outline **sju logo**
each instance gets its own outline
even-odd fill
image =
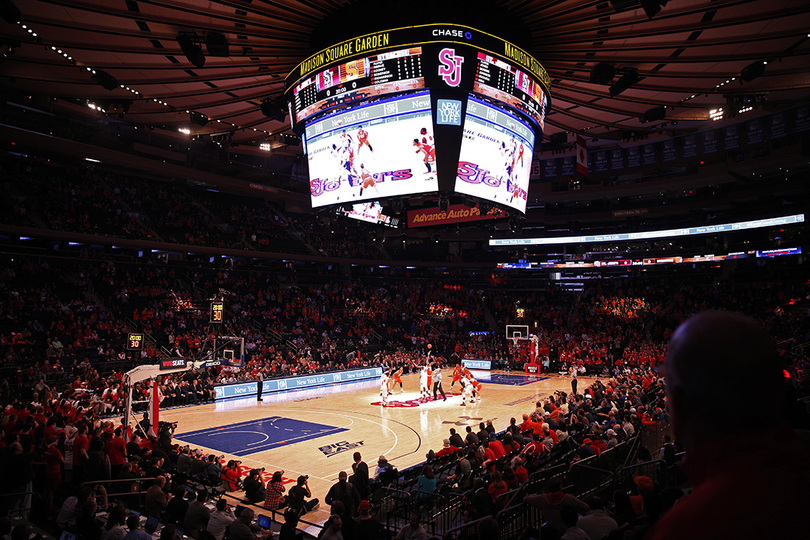
[[[438,73],[443,79],[448,86],[455,87],[459,86],[461,79],[461,68],[464,58],[456,55],[454,49],[446,48],[439,53],[439,60],[440,64],[438,69]]]

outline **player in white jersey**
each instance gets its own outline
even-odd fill
[[[430,390],[428,381],[429,375],[429,364],[426,362],[422,368],[420,374],[420,398],[428,398],[430,395]]]
[[[473,390],[474,390],[470,380],[465,376],[463,376],[460,381],[463,389],[462,392],[462,401],[461,405],[465,406],[469,400],[470,404],[474,403]]]
[[[389,388],[389,375],[384,369],[380,381],[380,390],[381,400],[382,406],[387,406],[388,402]]]

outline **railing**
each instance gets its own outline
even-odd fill
[[[661,466],[665,466],[664,460],[657,459],[649,461],[628,465],[622,468],[619,477],[620,486],[625,487],[631,485],[633,477],[642,476],[646,476],[654,480],[657,478],[657,472]]]
[[[478,529],[479,524],[491,519],[491,516],[487,516],[467,523],[463,523],[447,531],[444,536],[444,540],[452,540],[464,538],[479,538]],[[498,539],[490,539],[494,540]]]
[[[23,492],[4,493],[0,495],[0,507],[4,512],[7,511],[11,514],[18,514],[22,519],[27,520],[27,516],[32,508],[32,497],[37,492],[31,491],[21,491]],[[18,498],[21,505],[12,509],[9,503],[4,499],[12,499],[14,498]],[[24,504],[28,504],[25,506],[21,506]]]
[[[504,540],[521,537],[528,528],[535,528],[539,531],[542,520],[541,510],[531,505],[521,503],[506,508],[497,513],[496,518],[498,522],[500,531],[500,539]]]
[[[427,492],[416,489],[409,491],[387,487],[383,487],[384,494],[379,505],[379,518],[385,525],[389,532],[397,532],[408,523],[412,513],[418,514],[426,530],[432,535],[443,536],[456,523],[461,519],[462,497],[461,493],[454,493],[442,494],[434,492]]]
[[[143,489],[145,485],[149,487],[156,477],[149,477],[145,478],[137,477],[130,479],[104,480],[100,481],[92,481],[84,482],[81,486],[104,486],[107,491],[106,495],[108,499],[113,498],[123,499],[127,502],[127,506],[131,508],[134,507],[142,508],[147,489]],[[123,484],[130,484],[129,490],[123,491],[112,491],[112,488],[116,485],[124,488]]]
[[[380,521],[384,523],[388,531],[393,532],[399,531],[403,527],[409,522],[412,503],[412,497],[411,492],[389,487],[383,487],[383,496],[380,502]]]

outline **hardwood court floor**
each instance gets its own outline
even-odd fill
[[[404,392],[395,389],[387,408],[380,407],[379,384],[377,380],[265,395],[260,403],[254,397],[229,400],[193,407],[161,411],[161,420],[179,422],[174,441],[202,448],[211,453],[225,455],[225,459],[239,459],[248,468],[266,468],[268,477],[275,470],[283,470],[285,478],[294,480],[300,475],[309,475],[310,490],[322,501],[342,469],[351,474],[352,454],[359,450],[373,475],[378,457],[383,455],[400,470],[422,462],[430,449],[439,450],[451,427],[464,436],[466,426],[471,425],[477,431],[479,422],[491,419],[497,431],[505,430],[512,416],[520,422],[523,414],[534,410],[535,402],[559,390],[570,392],[570,378],[555,375],[527,378],[522,373],[472,372],[482,383],[482,399],[473,405],[461,406],[458,384],[450,390],[451,371],[444,370],[444,386],[448,399],[422,403],[418,403],[419,374],[403,376]],[[321,515],[312,514],[307,520],[319,521],[328,517],[326,505],[322,503]],[[588,386],[592,380],[584,376],[579,380],[580,388]]]

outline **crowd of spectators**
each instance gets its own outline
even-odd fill
[[[3,195],[1,218],[5,223],[53,230],[200,246],[222,247],[293,254],[309,254],[351,258],[380,259],[386,257],[368,233],[358,234],[358,223],[348,218],[333,218],[326,226],[321,219],[305,214],[286,216],[271,203],[259,199],[253,200],[203,189],[178,181],[160,181],[114,173],[87,162],[69,165],[52,161],[6,155],[0,158],[0,191]]]
[[[469,518],[493,512],[525,474],[533,472],[559,444],[576,444],[571,462],[605,450],[663,414],[660,379],[649,370],[662,362],[671,333],[688,315],[709,309],[730,309],[755,317],[778,340],[786,369],[797,386],[808,384],[808,279],[792,265],[776,263],[723,280],[700,272],[677,280],[666,277],[593,280],[580,295],[551,286],[541,291],[516,291],[482,281],[358,271],[354,278],[338,273],[270,273],[245,266],[211,267],[18,255],[4,257],[0,272],[0,391],[4,488],[8,494],[35,486],[49,512],[55,512],[73,487],[77,513],[88,516],[103,493],[74,492],[82,481],[163,477],[170,493],[181,456],[202,457],[174,446],[155,428],[154,439],[134,436],[121,461],[119,420],[125,402],[124,372],[165,354],[203,358],[223,335],[245,339],[245,362],[242,368],[215,367],[159,377],[164,406],[180,406],[213,400],[215,384],[254,379],[260,370],[265,378],[370,365],[407,367],[422,360],[430,343],[436,361],[452,364],[465,357],[494,359],[496,367],[520,370],[532,355],[533,342],[509,342],[502,335],[504,324],[525,324],[538,339],[536,351],[560,366],[580,365],[587,372],[612,377],[574,396],[551,398],[496,440],[478,431],[479,443],[446,447],[460,460],[450,479],[436,476],[432,462],[422,475],[422,489],[463,489],[470,494]],[[82,166],[67,166],[29,159],[4,157],[0,163],[5,223],[58,230],[192,244],[262,249],[288,241],[329,255],[355,257],[380,256],[376,244],[339,226],[335,241],[315,218],[289,218],[268,204],[215,196],[191,197],[187,186],[119,176]],[[209,324],[208,304],[214,296],[226,301],[226,321],[216,329]],[[132,330],[147,334],[143,352],[125,351],[125,335]],[[132,388],[135,404],[146,402],[147,387],[138,383]],[[482,486],[466,474],[466,462],[478,464]],[[219,463],[215,456],[204,456],[206,468]],[[511,459],[498,462],[501,445]],[[246,472],[233,463],[226,471]]]

